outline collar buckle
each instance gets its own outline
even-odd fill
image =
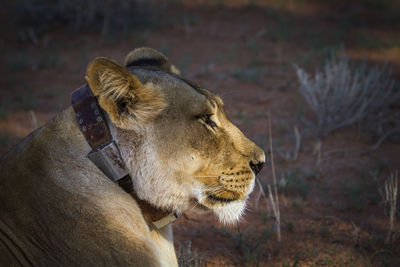
[[[119,180],[128,174],[128,173],[123,162],[118,148],[114,140],[112,140],[107,144],[99,148],[93,150],[88,154],[88,158],[110,179],[115,182]]]

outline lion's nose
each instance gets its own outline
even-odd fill
[[[255,174],[256,175],[260,172],[263,167],[264,163],[265,162],[254,161],[250,161],[250,164],[249,162],[250,167]]]

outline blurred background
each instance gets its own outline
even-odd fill
[[[268,152],[273,152],[273,160],[261,172],[256,188],[251,196],[245,217],[239,225],[227,226],[219,224],[213,216],[198,216],[189,212],[183,215],[174,226],[176,246],[181,266],[400,266],[399,231],[400,231],[397,174],[400,163],[400,2],[395,0],[180,0],[160,1],[118,0],[15,0],[0,4],[0,48],[2,52],[0,71],[0,154],[4,153],[33,130],[43,125],[58,113],[69,106],[71,92],[83,84],[87,64],[97,56],[105,56],[122,63],[126,54],[136,47],[147,46],[160,50],[181,70],[183,75],[223,98],[228,116],[248,136]],[[272,175],[272,162],[277,174]],[[269,135],[269,121],[273,138]]]

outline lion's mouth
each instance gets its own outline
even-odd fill
[[[228,203],[234,201],[236,200],[234,199],[227,198],[221,197],[220,197],[213,195],[207,195],[208,199],[213,202],[219,202]]]

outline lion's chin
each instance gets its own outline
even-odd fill
[[[222,201],[215,201],[214,198],[211,202],[208,197],[203,197],[200,201],[195,198],[191,200],[197,204],[194,205],[192,210],[198,213],[214,213],[218,218],[220,222],[226,225],[233,224],[239,221],[244,214],[245,210],[247,197],[243,199],[228,201],[230,202]]]
[[[218,218],[220,222],[226,225],[233,224],[239,221],[243,215],[245,210],[246,204],[246,200],[238,200],[227,203],[200,204],[198,201],[194,209],[195,212],[200,213],[214,213]]]
[[[217,216],[220,222],[224,224],[233,224],[239,221],[240,219],[243,215],[245,210],[246,202],[245,200],[238,200],[228,203],[222,203],[219,205],[215,205],[212,209],[213,213]]]
[[[233,224],[239,221],[242,216],[243,216],[245,209],[246,204],[245,200],[238,200],[228,203],[215,203],[212,205],[206,204],[202,204],[198,203],[194,209],[194,211],[201,214],[201,213],[205,214],[214,213],[218,218],[221,223],[226,225]]]

